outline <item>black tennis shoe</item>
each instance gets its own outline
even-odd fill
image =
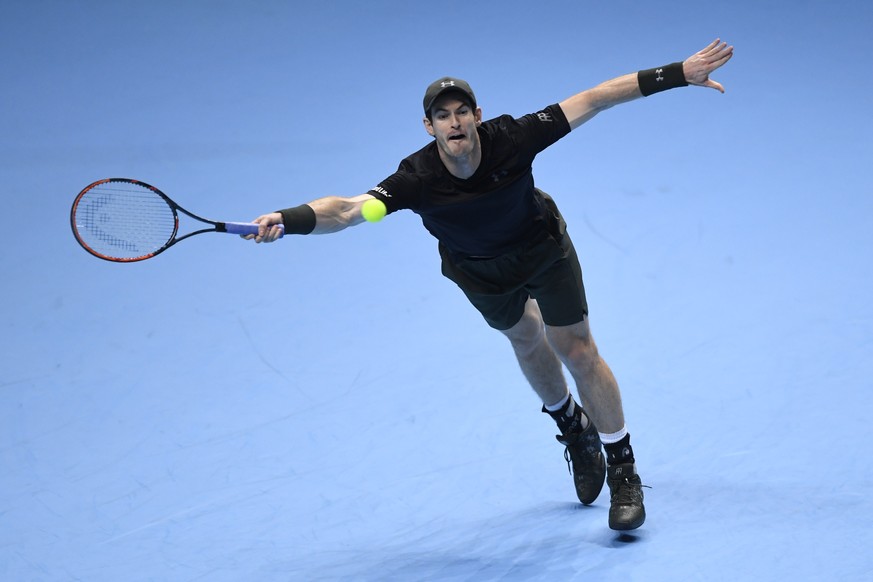
[[[583,432],[569,432],[555,437],[565,448],[564,457],[568,464],[568,470],[572,467],[571,473],[573,477],[577,496],[581,503],[587,505],[593,503],[599,495],[603,487],[606,475],[606,462],[602,450],[602,445],[594,423],[589,421],[589,425]]]
[[[643,487],[640,477],[636,472],[634,463],[628,464],[618,464],[609,466],[607,481],[611,497],[611,504],[609,512],[609,527],[614,530],[623,531],[632,530],[638,528],[644,523],[646,516],[643,501]]]

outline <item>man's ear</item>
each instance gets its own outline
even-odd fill
[[[433,126],[431,120],[424,116],[423,121],[423,122],[425,129],[430,136],[435,136]]]
[[[475,116],[476,124],[477,126],[481,124],[482,122],[482,109],[478,106],[475,111]]]

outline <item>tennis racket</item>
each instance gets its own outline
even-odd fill
[[[138,180],[123,178],[110,178],[94,182],[81,191],[74,200],[71,211],[71,225],[75,238],[84,249],[96,257],[112,262],[136,262],[156,256],[180,241],[195,235],[210,232],[216,232],[243,235],[258,233],[258,225],[253,223],[221,222],[205,219],[184,209],[157,188]],[[208,226],[179,236],[179,212]]]

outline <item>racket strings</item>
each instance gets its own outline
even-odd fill
[[[110,183],[97,185],[82,195],[77,204],[74,220],[79,237],[84,244],[99,255],[119,259],[133,259],[143,257],[159,250],[172,240],[177,228],[177,219],[173,210],[163,197],[148,188],[131,183]]]

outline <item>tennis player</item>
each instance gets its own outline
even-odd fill
[[[443,76],[427,87],[423,100],[424,128],[434,141],[401,161],[399,169],[366,193],[352,197],[328,197],[258,217],[259,233],[245,237],[260,242],[276,241],[281,223],[289,234],[328,234],[363,222],[361,206],[373,198],[383,201],[389,214],[406,208],[420,215],[424,226],[439,242],[443,274],[457,284],[487,323],[508,338],[525,377],[560,430],[557,440],[565,447],[565,459],[572,470],[577,497],[583,505],[595,502],[606,480],[610,493],[609,527],[618,530],[634,530],[645,522],[642,483],[637,471],[618,384],[593,341],[580,265],[564,220],[553,199],[534,185],[532,163],[537,154],[599,113],[620,104],[671,89],[693,85],[725,92],[723,86],[709,76],[733,56],[733,47],[716,40],[686,60],[614,78],[540,110],[516,119],[506,114],[484,122],[476,96],[467,81]],[[573,378],[579,397],[578,402],[567,386],[562,364]]]

